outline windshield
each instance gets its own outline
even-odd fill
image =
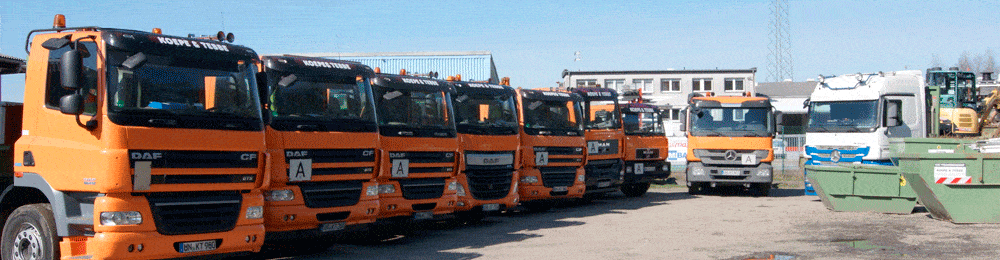
[[[660,111],[654,112],[635,112],[623,111],[623,124],[625,133],[631,135],[665,135],[665,129],[663,124],[662,124]]]
[[[812,102],[809,111],[809,118],[807,132],[870,132],[877,128],[877,100],[868,100],[866,101],[848,101],[826,102]]]
[[[620,125],[615,101],[587,101],[586,106],[588,113],[585,114],[586,118],[585,129],[619,129]]]
[[[343,122],[347,124],[375,121],[373,108],[370,102],[369,84],[367,80],[353,76],[338,76],[308,77],[291,73],[280,74],[270,75],[273,89],[269,96],[271,104],[269,108],[273,120],[278,121],[286,120],[290,121],[324,123],[337,122]],[[297,79],[290,86],[283,87],[276,83],[288,77],[293,77]],[[340,127],[330,126],[336,128]]]
[[[507,94],[494,95],[458,94],[454,99],[454,106],[456,117],[456,127],[459,132],[474,134],[505,134],[509,135],[516,134],[518,125],[516,115],[516,110],[514,97],[512,94],[506,93]]]
[[[691,135],[698,136],[769,136],[774,132],[771,121],[773,120],[769,108],[698,108],[691,113]]]
[[[228,119],[244,119],[246,123],[227,123],[221,128],[259,127],[260,111],[254,74],[256,68],[250,60],[231,61],[199,60],[189,60],[176,57],[143,54],[145,63],[131,64],[132,70],[122,65],[111,65],[108,69],[108,78],[109,112],[131,118],[122,121],[136,125],[157,124],[170,127],[217,128],[211,124],[186,122],[193,118]],[[121,64],[135,53],[110,53],[109,64]],[[138,117],[156,117],[156,119],[133,118]]]
[[[576,131],[580,130],[581,125],[577,118],[580,113],[580,107],[571,101],[539,100],[526,99],[523,99],[524,121],[524,127],[532,129],[551,129]]]
[[[443,91],[435,91],[400,89],[380,87],[374,89],[374,95],[379,113],[378,121],[379,126],[402,127],[413,129],[451,129],[453,124],[448,111],[450,95]]]

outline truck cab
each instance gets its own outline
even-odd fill
[[[540,210],[549,208],[553,200],[562,199],[581,199],[585,192],[585,172],[583,168],[586,160],[582,110],[582,98],[577,94],[555,91],[519,89],[517,99],[520,110],[520,136],[522,153],[520,158],[522,166],[519,172],[520,177],[518,189],[520,203],[530,209]]]
[[[889,149],[889,138],[928,137],[928,122],[934,122],[926,105],[927,98],[924,89],[924,83],[920,71],[898,71],[885,73],[851,74],[833,77],[820,77],[814,90],[806,104],[809,116],[806,131],[806,140],[804,146],[805,165],[832,165],[840,163],[891,165]],[[811,184],[806,182],[805,193],[811,195],[816,194]]]
[[[264,131],[256,84],[257,54],[248,48],[216,40],[173,36],[140,31],[91,27],[66,28],[64,17],[58,15],[55,28],[31,31],[26,41],[28,56],[22,117],[4,117],[5,121],[22,121],[22,129],[4,129],[20,133],[5,159],[13,165],[13,172],[2,173],[4,187],[0,199],[0,210],[5,220],[1,253],[4,259],[38,258],[45,259],[158,259],[259,251],[264,238],[262,186],[266,186]]]
[[[379,130],[379,164],[378,175],[380,208],[378,219],[386,223],[437,218],[454,212],[458,183],[455,178],[458,165],[459,140],[456,133],[455,114],[451,104],[455,90],[450,82],[422,77],[376,73],[371,81]]]
[[[584,126],[587,144],[586,181],[587,185],[586,194],[590,197],[598,197],[604,194],[616,191],[623,182],[623,172],[624,168],[623,155],[623,146],[624,132],[622,127],[621,114],[618,108],[618,93],[613,89],[594,87],[574,89],[574,93],[580,95],[584,100],[583,104]]]
[[[773,159],[772,141],[776,126],[775,118],[769,99],[764,97],[755,97],[746,92],[743,96],[702,96],[696,93],[691,96],[682,120],[688,140],[688,146],[686,179],[690,194],[700,194],[710,188],[722,185],[748,187],[754,196],[768,196],[772,181],[772,167],[770,163]]]
[[[621,187],[622,192],[627,196],[632,197],[642,196],[654,181],[663,181],[670,176],[670,163],[666,161],[668,154],[668,139],[665,134],[665,130],[662,120],[661,110],[655,106],[647,104],[630,102],[619,106],[622,116],[624,132],[624,181]]]
[[[375,180],[379,139],[369,79],[375,74],[371,68],[354,62],[293,56],[262,56],[261,60],[268,84],[262,86],[268,152],[271,156],[271,185],[265,192],[265,223],[268,241],[308,239],[326,235],[348,228],[356,229],[374,221],[379,209],[378,184]]]
[[[456,212],[457,216],[473,220],[481,218],[488,212],[494,212],[517,206],[517,172],[520,167],[520,144],[516,98],[517,94],[514,89],[506,85],[485,83],[453,81],[457,93],[452,98],[456,121],[456,127],[460,141],[461,164],[459,168]]]

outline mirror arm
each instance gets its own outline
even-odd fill
[[[97,125],[96,115],[89,120],[85,122],[81,122],[80,119],[80,114],[78,114],[74,117],[76,117],[76,121],[79,126],[91,131],[95,129],[96,129]]]

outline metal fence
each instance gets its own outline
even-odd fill
[[[773,146],[775,154],[775,159],[772,163],[772,165],[776,171],[795,171],[800,170],[799,159],[803,153],[803,146],[805,142],[805,134],[792,134],[788,135],[780,134],[776,136],[773,142]]]

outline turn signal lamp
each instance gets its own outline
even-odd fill
[[[56,14],[54,18],[53,24],[53,28],[64,28],[66,27],[65,16],[62,14]]]

